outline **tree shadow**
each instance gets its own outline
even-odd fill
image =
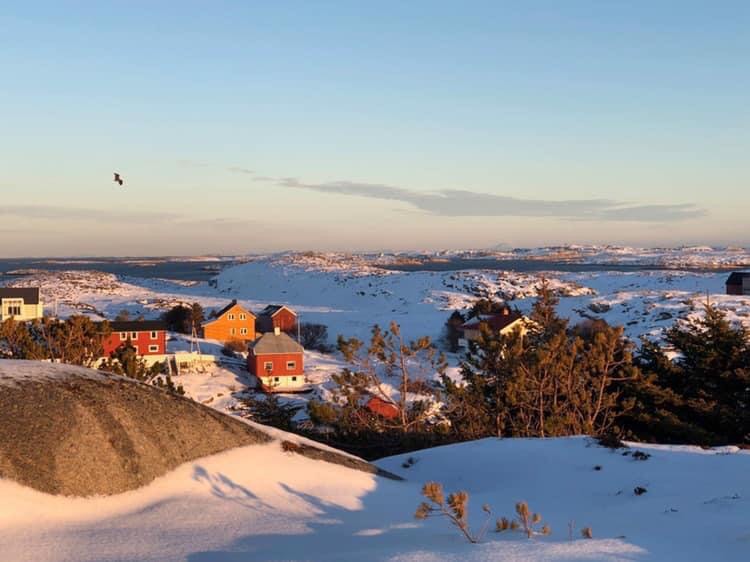
[[[255,494],[245,487],[238,484],[222,473],[211,473],[202,466],[195,466],[193,473],[193,479],[198,482],[208,485],[213,495],[218,498],[236,503],[244,507],[256,510],[269,509],[273,508],[263,501]]]
[[[284,492],[304,502],[316,515],[313,520],[299,519],[304,528],[296,534],[287,534],[283,529],[278,533],[250,534],[235,541],[224,549],[192,553],[186,558],[190,562],[246,562],[252,560],[275,561],[302,560],[351,561],[357,559],[363,551],[374,550],[385,557],[413,549],[415,545],[414,524],[412,520],[413,501],[405,483],[387,482],[377,479],[377,485],[405,487],[390,494],[374,494],[374,490],[361,499],[363,505],[357,509],[348,509],[323,501],[319,497],[299,491],[286,484],[280,484]],[[372,528],[373,521],[382,520],[382,528]],[[392,497],[400,497],[408,502],[394,501]],[[391,521],[401,521],[401,524],[391,525]]]

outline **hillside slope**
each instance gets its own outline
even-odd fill
[[[115,494],[140,487],[186,462],[241,446],[269,443],[275,439],[269,430],[229,416],[190,400],[132,380],[78,367],[29,361],[0,360],[0,477],[46,493],[76,496]],[[298,454],[338,463],[369,472],[378,471],[371,465],[347,455],[299,442],[295,449]]]
[[[426,562],[539,561],[746,560],[750,541],[750,484],[747,479],[750,455],[732,448],[710,451],[686,447],[640,447],[650,457],[643,461],[598,446],[585,438],[561,439],[489,439],[427,450],[381,461],[382,467],[410,477],[408,481],[394,481],[283,451],[277,442],[239,448],[186,463],[142,488],[114,496],[94,498],[67,498],[40,493],[0,479],[0,538],[4,561],[65,562],[163,561],[216,562],[279,561],[285,560]],[[447,492],[465,488],[470,494],[470,524],[477,529],[484,520],[481,504],[491,504],[494,517],[512,515],[514,502],[525,499],[552,526],[552,535],[529,540],[519,533],[501,534],[490,531],[479,545],[468,544],[445,519],[413,520],[423,481],[442,481]],[[594,540],[581,539],[578,531],[585,526],[593,527]],[[575,521],[573,540],[569,540],[567,525]],[[648,490],[640,496],[633,493],[638,485]],[[409,469],[402,466],[409,457],[414,458]]]

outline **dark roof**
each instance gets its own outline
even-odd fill
[[[277,305],[269,305],[264,308],[259,314],[261,316],[273,316],[277,313],[283,308],[286,308],[290,312],[296,316],[296,312],[291,309],[285,305],[281,305],[275,304]]]
[[[750,278],[750,272],[732,272],[726,282],[727,285],[742,285],[745,278]]]
[[[219,318],[225,314],[234,307],[238,305],[237,299],[233,299],[230,303],[217,312],[215,313],[214,317],[202,323],[202,325],[208,324],[214,321]],[[239,306],[248,313],[254,316],[253,312],[246,309],[240,305]]]
[[[25,304],[39,304],[40,296],[40,292],[39,288],[15,287],[2,287],[0,290],[0,298],[22,298]]]
[[[508,310],[504,312],[488,315],[483,315],[477,318],[462,324],[461,329],[479,329],[480,324],[486,324],[491,330],[496,331],[502,330],[514,322],[522,318],[522,314],[516,311]]]
[[[167,327],[165,323],[160,321],[147,321],[114,321],[108,322],[112,332],[128,332],[151,331],[166,331]]]
[[[273,332],[267,332],[252,344],[251,349],[255,355],[266,354],[299,353],[303,353],[304,348],[285,333],[281,332],[278,335]]]

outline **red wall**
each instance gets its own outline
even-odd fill
[[[269,376],[264,369],[264,362],[273,362],[273,371],[270,376],[287,376],[300,375],[304,374],[303,353],[273,354],[261,354],[257,356],[251,351],[248,357],[248,369],[251,374],[258,376]],[[286,361],[296,361],[295,369],[291,370],[287,370],[286,365]]]
[[[136,332],[137,338],[131,340],[132,345],[137,346],[139,355],[160,355],[166,353],[166,332],[162,330],[157,330],[157,339],[150,339],[151,331],[142,331]],[[120,339],[120,332],[113,332],[103,340],[104,356],[107,357],[113,352],[121,346],[128,343]],[[149,345],[158,345],[158,351],[149,351]],[[128,339],[132,332],[127,332]]]
[[[726,293],[730,295],[742,295],[743,293],[743,286],[740,284],[726,284]]]
[[[277,314],[272,317],[273,323],[273,328],[277,327],[286,332],[296,329],[296,325],[297,319],[296,315],[290,312],[286,309],[281,309]]]

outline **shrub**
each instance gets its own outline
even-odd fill
[[[539,528],[538,527],[542,520],[542,516],[538,513],[532,513],[526,501],[517,502],[515,507],[516,513],[516,519],[510,520],[505,517],[498,520],[496,524],[496,532],[513,531],[519,530],[523,532],[530,538],[535,535],[547,535],[551,534],[551,528],[546,524]]]
[[[328,339],[328,333],[327,326],[322,324],[310,323],[301,323],[299,327],[300,345],[307,349],[311,349],[325,353],[330,353],[333,348],[327,343]]]
[[[433,514],[446,517],[450,520],[453,525],[458,528],[466,539],[472,543],[479,543],[486,532],[491,514],[491,508],[486,504],[481,509],[488,514],[488,518],[481,530],[475,534],[471,532],[468,522],[468,515],[467,511],[469,496],[467,492],[463,491],[453,492],[445,499],[442,485],[436,482],[428,482],[423,486],[422,495],[430,501],[420,503],[415,513],[415,519],[425,519]]]
[[[593,535],[591,527],[585,527],[581,529],[581,536],[586,539],[593,539]]]
[[[237,339],[231,339],[225,343],[222,349],[222,353],[227,356],[233,356],[237,353],[247,352],[248,349],[247,344],[245,341]]]

